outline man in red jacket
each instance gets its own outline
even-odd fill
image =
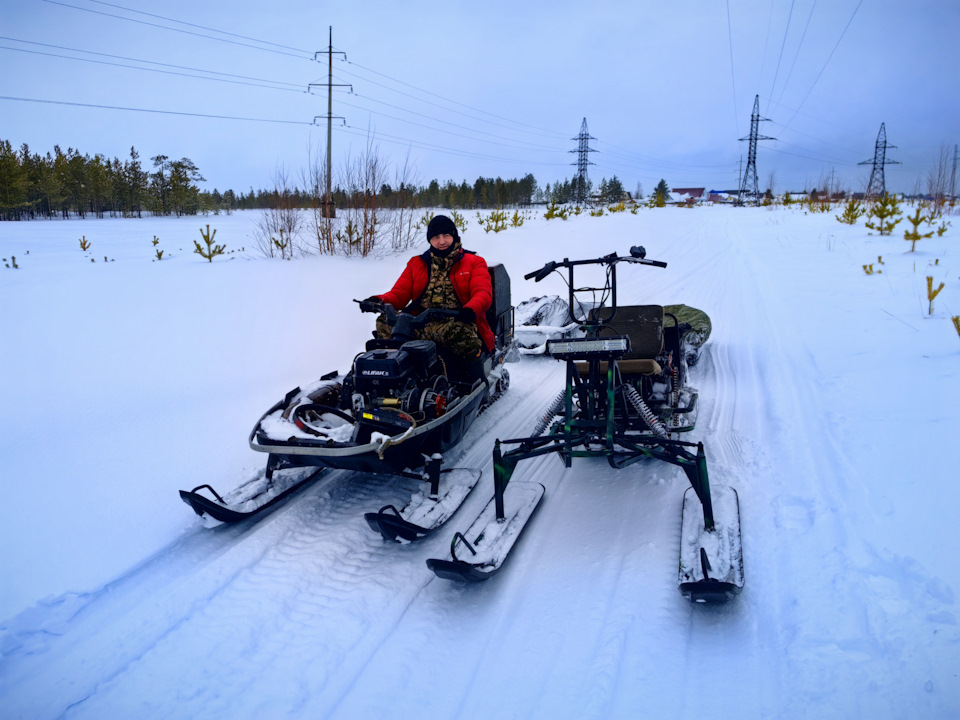
[[[389,292],[371,297],[366,300],[387,302],[395,308],[416,314],[428,308],[441,308],[459,311],[457,316],[430,323],[417,335],[423,339],[429,339],[466,360],[477,359],[483,350],[492,351],[494,347],[494,336],[484,315],[492,303],[492,286],[486,261],[475,253],[463,249],[456,225],[448,216],[437,215],[430,222],[427,229],[427,237],[430,247],[428,251],[409,260],[402,274]],[[390,328],[380,318],[377,323],[378,337],[390,338]]]

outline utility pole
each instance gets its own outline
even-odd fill
[[[328,97],[327,128],[326,168],[325,191],[322,213],[324,218],[332,218],[335,214],[331,199],[332,177],[332,121],[334,117],[332,113],[332,90],[333,86],[342,87],[350,87],[352,92],[352,86],[347,84],[333,84],[332,79],[332,55],[337,54],[343,55],[346,60],[346,53],[332,50],[332,26],[329,26],[329,42],[327,50],[315,52],[314,58],[315,62],[320,54],[328,54],[328,76],[326,84]],[[322,83],[310,83],[308,89],[318,85]],[[313,121],[316,122],[317,118],[322,116],[316,116]],[[337,119],[345,119],[337,115]]]
[[[759,117],[759,95],[756,95],[753,110],[751,116],[751,127],[749,137],[740,138],[740,141],[749,140],[747,168],[742,178],[738,194],[737,205],[742,205],[744,194],[752,195],[755,203],[759,205],[760,199],[756,166],[757,142],[761,140],[775,140],[775,138],[758,135],[759,121],[769,121],[769,119]]]
[[[896,146],[888,145],[886,141],[885,123],[882,123],[876,140],[874,159],[860,162],[859,165],[873,164],[866,194],[866,198],[882,198],[885,193],[885,164],[900,164],[900,162],[886,159],[886,149],[896,148]]]
[[[589,140],[597,140],[589,135],[586,118],[583,118],[582,124],[578,136],[572,139],[578,141],[578,148],[568,152],[577,153],[578,157],[577,162],[570,164],[577,165],[577,179],[576,198],[578,205],[582,204],[586,199],[587,185],[587,166],[594,164],[588,160],[588,153],[597,151],[589,147]]]

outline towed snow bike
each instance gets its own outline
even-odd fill
[[[710,486],[703,444],[679,439],[695,427],[698,394],[686,385],[687,357],[693,358],[684,336],[692,329],[659,306],[617,306],[617,266],[623,263],[665,268],[667,263],[646,259],[643,247],[633,247],[627,256],[610,255],[596,259],[552,261],[524,277],[538,282],[557,270],[566,269],[571,322],[578,323],[585,337],[566,337],[546,342],[546,354],[566,363],[566,383],[529,438],[497,440],[493,453],[494,496],[467,530],[454,534],[448,559],[428,559],[427,566],[442,578],[479,582],[497,573],[546,491],[541,483],[510,480],[519,461],[557,452],[567,469],[575,457],[604,457],[613,468],[621,469],[648,457],[681,467],[690,484],[683,501],[679,581],[680,593],[696,602],[726,601],[743,589],[743,576],[738,497],[733,487]],[[596,287],[576,287],[573,269],[587,264],[605,267],[604,285]],[[583,301],[588,293],[595,299],[591,303]]]
[[[502,264],[489,267],[494,299],[486,317],[495,337],[495,349],[470,363],[449,354],[432,341],[415,339],[418,329],[433,321],[456,315],[455,311],[431,308],[417,315],[397,311],[389,304],[362,305],[362,310],[382,313],[393,332],[389,339],[370,339],[345,376],[329,373],[305,388],[295,388],[261,417],[249,436],[250,447],[268,454],[265,470],[227,495],[221,495],[207,484],[179,494],[198,514],[222,522],[234,522],[258,515],[284,497],[319,477],[326,469],[340,469],[418,479],[430,486],[416,493],[402,510],[391,505],[365,516],[369,526],[389,540],[415,540],[437,529],[457,510],[478,481],[482,471],[465,468],[442,469],[442,453],[458,445],[478,415],[509,388],[509,373],[503,365],[513,345],[513,318],[509,277]]]

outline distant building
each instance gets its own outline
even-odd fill
[[[681,204],[692,205],[703,201],[703,196],[706,188],[672,188],[666,203],[669,204],[679,205]]]

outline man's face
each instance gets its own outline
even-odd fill
[[[440,234],[434,236],[430,239],[430,243],[433,248],[442,251],[448,249],[454,242],[454,237],[450,234]]]

